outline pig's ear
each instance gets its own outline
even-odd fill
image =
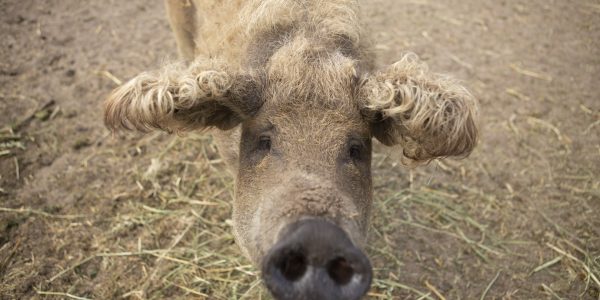
[[[140,74],[112,92],[105,102],[105,124],[110,130],[125,129],[134,129],[145,132],[157,129],[172,132],[179,132],[210,127],[215,127],[226,130],[234,127],[257,112],[262,104],[258,92],[256,76],[232,72],[221,62],[210,60],[197,60],[188,66],[177,64],[166,66],[156,72],[148,72]]]
[[[477,142],[478,131],[476,126],[477,102],[467,90],[455,81],[443,76],[429,73],[426,64],[420,61],[415,54],[410,53],[383,71],[364,78],[359,91],[359,99],[363,114],[371,123],[373,135],[382,143],[389,146],[398,145],[402,147],[404,163],[426,162],[439,157],[464,157],[470,154]]]

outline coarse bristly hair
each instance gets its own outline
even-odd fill
[[[247,99],[257,97],[249,97],[256,91],[253,87],[254,81],[250,75],[234,73],[229,70],[223,62],[217,60],[197,59],[187,67],[181,63],[170,64],[155,72],[145,72],[140,74],[112,92],[105,102],[105,123],[109,129],[115,130],[122,129],[134,129],[145,132],[157,129],[173,132],[178,132],[195,129],[201,129],[213,126],[221,128],[231,128],[258,109],[259,103],[242,103]]]
[[[363,101],[364,114],[374,122],[374,135],[383,143],[387,145],[399,144],[403,149],[403,161],[407,166],[429,161],[435,158],[452,156],[465,157],[471,153],[477,142],[477,130],[476,121],[478,113],[476,100],[464,87],[448,77],[429,73],[427,65],[413,53],[408,53],[386,70],[364,79],[359,98]]]

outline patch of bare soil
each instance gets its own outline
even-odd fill
[[[379,145],[373,161],[375,197],[369,252],[376,270],[370,299],[600,299],[600,91],[600,3],[593,0],[572,1],[374,0],[363,3],[363,20],[372,32],[379,67],[396,61],[404,51],[413,51],[429,63],[431,69],[461,78],[481,102],[481,143],[473,155],[464,161],[445,160],[412,170],[401,166],[393,150]],[[118,82],[177,58],[175,45],[160,1],[5,1],[0,2],[0,299],[82,298],[99,299],[129,298],[160,299],[168,298],[253,299],[268,297],[258,278],[258,273],[240,253],[231,236],[230,219],[232,183],[209,136],[200,134],[177,137],[164,134],[111,136],[102,124],[101,100]]]

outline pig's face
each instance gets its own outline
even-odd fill
[[[255,262],[261,262],[266,282],[277,297],[295,289],[293,285],[310,272],[307,267],[311,265],[347,274],[336,280],[340,282],[347,282],[360,270],[353,293],[362,295],[370,280],[370,269],[365,256],[356,248],[363,243],[372,196],[371,173],[371,138],[368,123],[363,121],[358,111],[341,111],[326,107],[299,111],[267,106],[256,118],[243,125],[236,196],[234,204],[234,228],[238,242]],[[328,226],[337,227],[343,237],[317,236],[323,231],[330,230]],[[336,259],[343,259],[348,268],[327,265]],[[352,258],[344,252],[350,250],[360,256]],[[299,299],[300,292],[295,296],[288,299]],[[330,223],[318,223],[316,219]],[[323,250],[329,245],[331,250]]]
[[[447,78],[427,73],[426,66],[410,55],[376,75],[359,74],[354,60],[339,53],[316,49],[292,43],[275,52],[264,69],[247,71],[231,71],[222,63],[198,60],[189,67],[170,67],[157,74],[145,73],[116,90],[106,102],[106,124],[112,128],[158,129],[177,131],[213,126],[225,130],[240,125],[239,160],[233,216],[235,237],[242,249],[255,263],[260,265],[265,282],[277,299],[359,299],[368,289],[371,278],[371,267],[361,248],[365,235],[372,200],[371,165],[371,138],[375,137],[388,146],[398,145],[407,161],[428,161],[437,157],[467,155],[475,146],[477,134],[475,125],[476,103],[466,90]]]
[[[356,89],[358,82],[353,61],[341,55],[336,55],[316,60],[307,59],[306,56],[321,56],[313,51],[293,56],[281,49],[271,60],[266,71],[262,93],[263,105],[254,117],[242,123],[239,166],[234,214],[235,229],[237,240],[255,262],[261,262],[270,249],[277,243],[286,226],[304,218],[321,218],[341,227],[354,243],[361,244],[365,232],[372,195],[370,164],[371,160],[371,133],[370,124],[362,115],[356,99]]]
[[[248,255],[258,263],[277,241],[279,234],[285,226],[306,217],[316,217],[325,219],[341,227],[355,243],[361,244],[365,233],[372,195],[371,174],[371,136],[368,124],[361,119],[357,111],[345,114],[326,108],[295,112],[275,108],[259,113],[258,117],[243,125],[240,152],[240,161],[234,210],[235,229],[239,244],[246,248]]]
[[[253,117],[242,123],[239,160],[233,217],[235,234],[238,242],[252,260],[261,265],[265,282],[278,299],[352,299],[365,294],[371,279],[371,270],[367,257],[356,247],[363,241],[372,197],[371,172],[371,136],[370,123],[363,116],[356,100],[358,82],[354,61],[339,54],[327,56],[314,50],[298,51],[300,47],[283,47],[272,57],[265,71],[261,92],[262,106]]]

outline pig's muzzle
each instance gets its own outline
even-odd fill
[[[283,229],[278,241],[270,250],[262,261],[262,275],[266,285],[276,299],[283,300],[322,299],[359,299],[368,291],[372,277],[372,269],[368,258],[352,242],[344,231],[339,227],[328,221],[317,218],[309,218],[297,221],[287,226]]]

